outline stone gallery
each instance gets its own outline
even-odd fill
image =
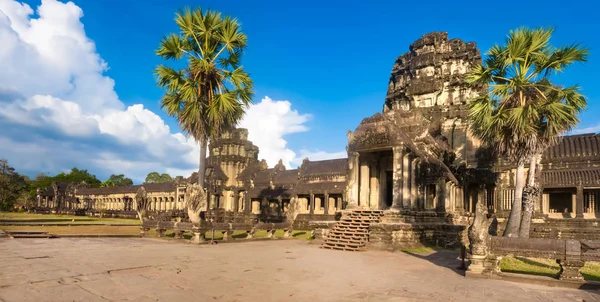
[[[469,132],[467,127],[468,101],[485,91],[485,87],[472,87],[466,84],[465,75],[473,65],[481,62],[480,52],[475,43],[449,38],[446,32],[428,33],[410,45],[409,51],[398,57],[393,66],[382,111],[364,119],[355,130],[348,132],[347,158],[317,161],[305,159],[297,169],[286,169],[282,162],[269,169],[264,161],[259,161],[259,149],[249,140],[247,129],[232,129],[210,143],[206,179],[210,213],[224,215],[224,220],[252,217],[266,221],[280,220],[293,205],[299,214],[295,222],[295,228],[321,229],[326,238],[325,244],[333,248],[347,248],[343,239],[369,229],[369,246],[384,248],[410,242],[427,240],[446,245],[455,243],[479,200],[500,219],[508,216],[514,194],[516,165],[501,159],[494,159]],[[541,160],[541,184],[543,194],[534,204],[534,225],[565,226],[569,218],[596,218],[600,208],[600,138],[595,133],[564,137],[559,143],[546,151]],[[57,183],[38,193],[37,206],[62,211],[106,212],[115,215],[135,214],[135,195],[140,186],[144,187],[150,199],[150,212],[184,213],[186,185],[197,177],[193,175],[188,179],[180,179],[172,183],[103,188],[88,188],[85,184]],[[532,228],[532,232],[544,237],[553,232],[552,228]],[[345,209],[356,210],[344,220],[335,215]]]

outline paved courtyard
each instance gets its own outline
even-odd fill
[[[466,279],[450,268],[458,263],[447,251],[427,257],[417,257],[401,253],[373,252],[354,253],[323,250],[300,240],[264,241],[197,246],[156,239],[107,239],[0,239],[0,301],[243,301],[485,301],[600,301],[600,297],[596,292],[555,288],[490,280]]]

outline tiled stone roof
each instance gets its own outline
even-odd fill
[[[542,172],[542,177],[544,186],[559,186],[563,187],[570,186],[568,187],[576,186],[580,184],[586,186],[594,185],[595,186],[600,186],[600,167],[595,169],[564,170],[550,170]]]
[[[302,177],[308,176],[329,175],[343,175],[347,174],[348,162],[347,158],[339,158],[341,159],[336,159],[316,161],[312,161],[305,159],[302,164],[299,170]]]
[[[547,163],[580,161],[593,160],[600,160],[600,135],[596,134],[580,134],[582,135],[564,136],[558,144],[552,147],[547,149],[542,158],[542,162]]]

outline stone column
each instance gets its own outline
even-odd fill
[[[313,193],[311,192],[310,191],[309,204],[309,214],[314,214],[315,204],[315,198]]]
[[[342,198],[340,197],[336,197],[336,211],[341,211],[342,209]]]
[[[410,169],[410,200],[411,208],[413,209],[417,209],[418,207],[418,197],[416,181],[416,170],[417,160],[419,160],[415,158],[411,160]]]
[[[324,213],[326,216],[329,212],[329,194],[326,192],[324,195],[324,201],[325,199],[324,206]]]
[[[584,217],[583,213],[584,203],[584,198],[583,185],[579,185],[577,188],[576,197],[576,218],[582,218]]]
[[[370,189],[369,190],[370,194],[369,195],[369,208],[378,208],[377,205],[381,202],[379,201],[380,189],[378,174],[379,174],[377,160],[372,160],[369,166],[370,175],[369,182]]]
[[[370,173],[370,168],[368,163],[366,159],[363,159],[360,163],[360,188],[359,205],[362,207],[369,207]]]
[[[436,210],[439,212],[445,212],[446,208],[445,202],[446,200],[446,183],[444,178],[440,178],[437,182],[436,187],[437,192],[436,195],[436,202],[437,200],[436,206]]]
[[[348,159],[349,166],[348,181],[347,194],[346,192],[347,200],[347,208],[354,208],[358,207],[359,191],[359,152],[351,152],[349,155],[349,161]]]
[[[402,199],[403,187],[402,189],[403,181],[403,171],[402,171],[404,152],[404,145],[393,147],[393,173],[392,171],[393,179],[393,199],[392,208],[397,209],[402,208],[402,203],[403,197]]]
[[[410,163],[409,154],[405,153],[403,157],[402,180],[402,202],[403,208],[410,208],[410,168],[411,170]]]
[[[252,210],[251,199],[249,197],[248,192],[246,192],[242,195],[244,195],[244,199],[245,207],[244,212],[250,214]]]
[[[237,190],[236,190],[232,192],[234,192],[233,208],[233,212],[238,212],[239,202],[239,191]]]

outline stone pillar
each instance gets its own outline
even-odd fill
[[[410,208],[410,169],[411,169],[410,165],[410,161],[409,154],[405,153],[403,157],[402,180],[403,178],[402,187],[402,202],[403,208]]]
[[[349,155],[349,161],[348,159],[349,166],[348,181],[347,194],[346,192],[347,200],[347,208],[354,208],[358,207],[359,191],[359,152],[351,152]]]
[[[370,168],[368,164],[366,158],[360,162],[360,190],[359,203],[360,207],[368,207],[369,205],[370,173]]]
[[[239,191],[235,190],[233,194],[234,194],[233,207],[233,212],[238,212],[239,204]]]
[[[436,195],[436,202],[437,200],[436,206],[436,210],[439,212],[445,212],[446,208],[445,201],[446,203],[446,183],[444,178],[440,178],[437,182],[436,187],[437,192]]]
[[[404,151],[404,145],[393,147],[393,173],[392,171],[393,179],[393,199],[392,208],[398,209],[402,207],[402,199],[403,171],[402,171]]]
[[[309,214],[314,214],[315,204],[315,198],[313,193],[311,192],[310,191],[309,206]]]
[[[249,197],[248,192],[246,192],[242,195],[244,195],[244,201],[245,205],[244,212],[249,214],[250,213],[252,212],[252,208],[251,199]]]
[[[370,186],[369,193],[370,191],[369,198],[369,208],[377,208],[377,205],[380,203],[379,198],[380,188],[378,176],[379,172],[377,161],[373,160],[369,166],[370,175],[369,186]]]
[[[329,214],[329,194],[326,192],[324,196],[324,213],[325,215]]]
[[[418,159],[414,158],[411,162],[410,167],[410,200],[411,208],[413,209],[417,209],[418,207],[418,197],[416,181],[416,167]]]
[[[584,203],[584,198],[583,185],[579,185],[577,188],[576,197],[576,218],[582,218],[584,217],[583,213]]]
[[[341,211],[342,209],[342,198],[340,197],[336,197],[336,211]]]

